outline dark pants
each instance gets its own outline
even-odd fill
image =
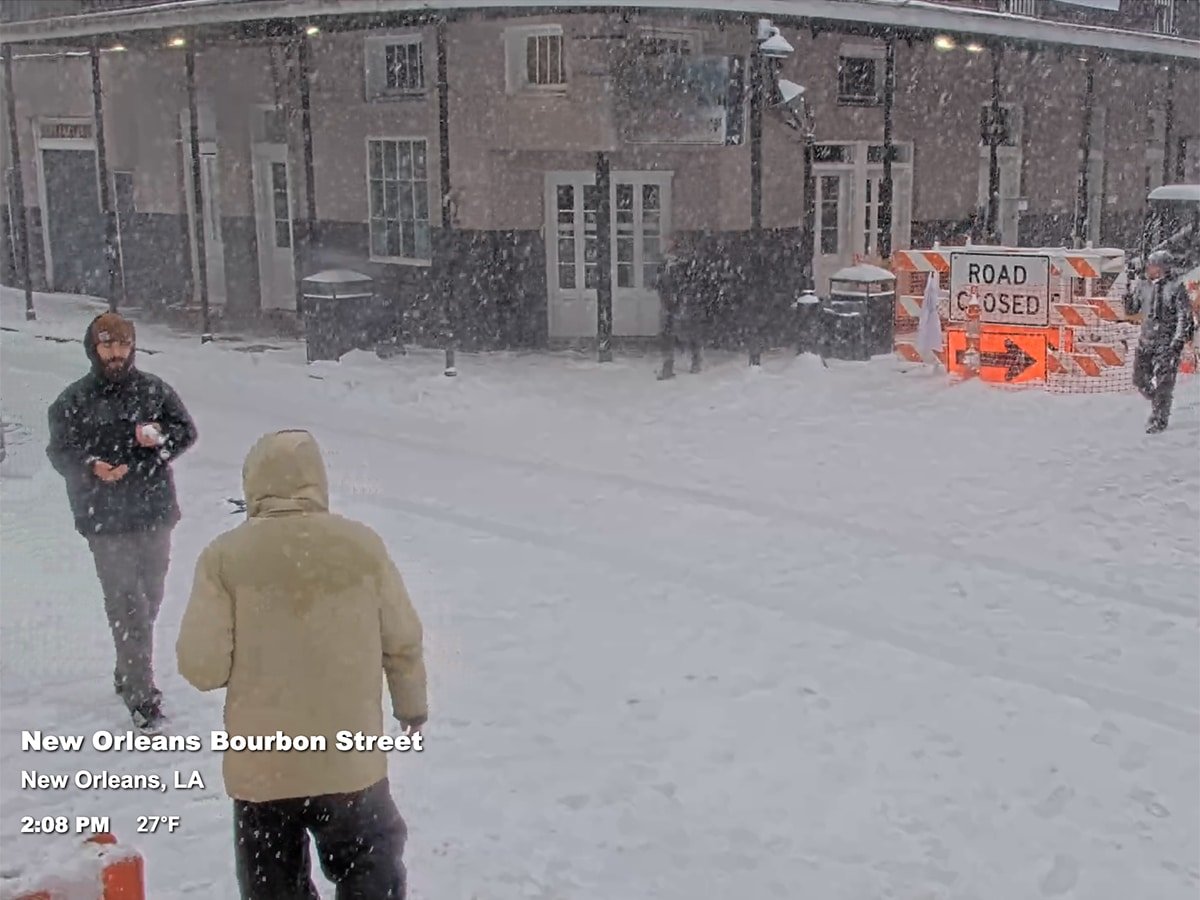
[[[88,539],[104,598],[105,608],[114,643],[116,659],[114,671],[115,686],[131,711],[141,708],[159,696],[154,680],[153,665],[154,625],[162,603],[170,558],[171,527],[166,526],[136,532],[92,535]]]
[[[675,373],[675,353],[677,344],[683,342],[691,355],[690,372],[699,373],[702,366],[702,347],[704,335],[699,322],[687,315],[687,310],[677,302],[664,304],[660,333],[660,340],[663,357],[663,365],[659,376],[660,380],[672,378]]]
[[[1151,423],[1165,427],[1168,422],[1172,406],[1174,389],[1182,352],[1173,350],[1169,346],[1161,347],[1154,344],[1139,344],[1135,356],[1133,379],[1134,385],[1145,398],[1151,401],[1152,406]]]
[[[313,837],[323,873],[337,885],[336,900],[404,900],[406,896],[406,871],[402,858],[408,832],[391,795],[387,778],[360,792],[254,803],[234,800],[236,870],[242,900],[320,900],[310,876],[309,831]]]

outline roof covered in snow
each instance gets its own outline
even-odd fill
[[[1085,46],[1120,53],[1152,54],[1200,62],[1200,41],[1173,36],[1059,22],[980,9],[948,6],[926,0],[605,0],[601,2],[571,2],[567,0],[339,0],[335,5],[323,0],[168,0],[151,6],[7,24],[0,34],[0,44],[47,40],[66,40],[115,32],[290,18],[318,18],[335,12],[339,15],[470,10],[549,10],[632,8],[698,13],[724,12],[776,17],[782,27],[790,19],[813,19],[987,36],[1034,43]]]

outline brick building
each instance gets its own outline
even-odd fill
[[[715,274],[731,321],[773,322],[768,314],[811,278],[818,288],[851,259],[972,234],[1010,244],[1131,244],[1148,190],[1164,181],[1200,181],[1200,5],[1146,0],[714,0],[591,4],[280,0],[133,2],[6,3],[0,41],[8,57],[34,288],[109,294],[104,198],[113,214],[114,287],[123,303],[148,309],[208,305],[216,322],[295,317],[302,277],[333,267],[367,273],[410,335],[436,340],[451,321],[465,346],[535,346],[596,338],[609,308],[615,338],[647,338],[659,330],[654,278],[667,238],[695,247]],[[12,151],[5,123],[5,283],[20,283]],[[812,134],[790,127],[778,84],[801,84]],[[756,29],[767,16],[794,52],[766,59]],[[193,159],[189,107],[198,111]],[[993,154],[985,124],[998,123]]]

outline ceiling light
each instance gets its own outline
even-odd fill
[[[968,52],[974,53],[978,53],[984,51],[984,47],[977,43],[973,42],[967,44],[965,48]]]
[[[934,40],[934,45],[937,49],[945,51],[954,49],[956,45],[955,41],[950,37],[946,35],[938,35]]]
[[[169,42],[169,46],[175,48],[180,48],[186,46],[186,39],[182,37],[174,37]]]
[[[108,47],[109,52],[126,52],[126,46],[120,44],[116,44],[109,48]]]
[[[315,36],[320,34],[320,28],[314,25],[307,27],[305,34],[309,36]]]

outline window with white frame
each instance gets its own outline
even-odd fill
[[[1013,14],[1027,16],[1037,16],[1038,0],[1001,0],[1001,11]]]
[[[379,138],[368,140],[369,222],[371,258],[376,260],[406,262],[428,262],[431,258],[427,141],[422,138]]]
[[[511,28],[505,31],[504,38],[506,59],[507,85],[510,93],[525,90],[545,90],[556,91],[565,90],[567,83],[566,43],[562,27],[554,25]]]
[[[859,44],[849,43],[841,45],[838,64],[838,103],[842,105],[871,106],[881,104],[883,99],[886,49],[881,45],[866,43]]]
[[[423,40],[420,34],[371,36],[365,40],[365,71],[367,100],[377,100],[425,94],[426,86],[423,46]]]
[[[997,144],[997,193],[994,210],[997,233],[1001,244],[1012,246],[1019,243],[1024,159],[1023,144],[1024,109],[1020,104],[1000,103],[997,123],[1000,127],[1000,140]],[[991,101],[980,104],[980,131],[977,166],[978,180],[977,203],[980,214],[986,217],[992,188],[991,171],[990,124],[994,121]]]
[[[649,55],[662,55],[691,56],[699,53],[700,39],[699,32],[680,29],[664,29],[651,26],[644,26],[639,30],[637,39],[640,52]]]
[[[1156,0],[1155,11],[1154,32],[1162,34],[1174,34],[1175,7],[1175,0]]]

